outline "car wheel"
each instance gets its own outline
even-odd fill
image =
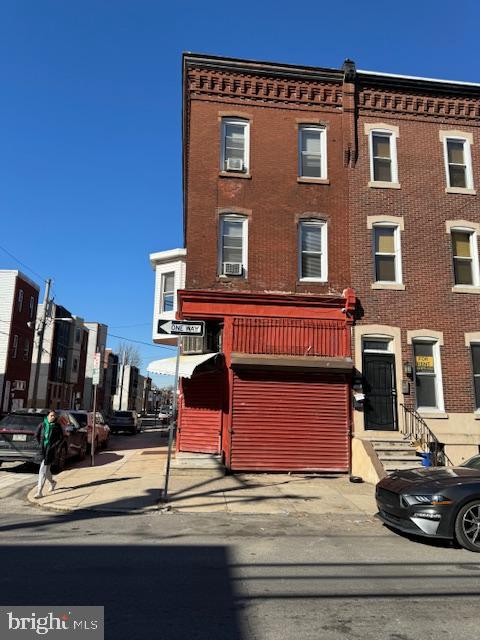
[[[78,456],[79,460],[83,460],[86,458],[87,450],[87,442],[88,441],[84,440],[79,451]]]
[[[55,463],[52,467],[52,471],[57,474],[63,471],[65,467],[67,458],[67,449],[66,445],[61,447],[59,452]]]
[[[474,552],[480,552],[480,500],[468,503],[462,507],[457,515],[455,522],[455,533],[457,540],[462,547]]]

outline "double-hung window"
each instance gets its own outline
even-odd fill
[[[24,343],[23,360],[28,360],[30,352],[30,342],[28,338],[25,338]]]
[[[327,271],[328,264],[327,251],[327,226],[324,221],[316,220],[309,220],[300,222],[299,229],[299,272],[300,280],[326,282],[328,278]]]
[[[17,357],[18,345],[18,341],[19,337],[18,335],[14,335],[13,337],[12,350],[12,358],[16,358]]]
[[[232,215],[223,215],[220,220],[219,275],[247,277],[247,220],[244,216]]]
[[[418,339],[413,342],[415,367],[416,395],[416,401],[417,409],[423,410],[444,411],[443,396],[440,365],[440,353],[438,341],[425,339],[420,340]]]
[[[23,306],[24,295],[24,291],[21,289],[20,288],[18,295],[18,311],[19,313],[22,312]]]
[[[470,144],[467,139],[455,136],[450,137],[446,136],[443,138],[444,146],[444,155],[446,174],[447,188],[452,189],[473,189],[473,179],[471,161]]]
[[[327,179],[327,174],[326,134],[326,128],[312,125],[303,125],[299,127],[299,176],[306,178]]]
[[[239,172],[248,173],[249,167],[249,121],[237,118],[222,118],[222,141],[221,164],[221,171],[228,172]]]
[[[463,228],[451,229],[452,250],[454,277],[454,284],[462,286],[480,286],[480,281],[479,266],[477,244],[477,235],[474,230]]]
[[[369,146],[370,168],[370,181],[369,186],[375,187],[394,188],[399,188],[398,179],[397,146],[396,140],[399,134],[398,127],[391,127],[381,125],[377,127],[371,124],[365,124],[365,133],[368,134]]]
[[[35,302],[34,297],[32,296],[30,297],[29,308],[29,315],[30,319],[33,319],[34,314]]]
[[[176,273],[172,272],[162,274],[161,279],[161,313],[170,312],[174,311],[175,278],[175,274]]]
[[[375,263],[375,281],[382,283],[402,283],[400,240],[400,230],[397,225],[383,224],[376,224],[373,228],[374,261]]]
[[[475,409],[480,412],[480,343],[472,343],[471,346],[472,363],[473,371],[474,397],[475,395]]]

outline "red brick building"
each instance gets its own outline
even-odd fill
[[[10,410],[25,407],[27,403],[34,337],[35,321],[38,301],[39,287],[26,276],[17,270],[0,270],[0,414],[7,414]]]
[[[447,447],[448,455],[457,461],[478,451],[480,440],[480,282],[478,252],[480,213],[475,187],[480,178],[479,145],[480,85],[361,72],[348,60],[341,69],[314,68],[185,54],[184,59],[184,227],[187,252],[185,289],[178,292],[178,317],[207,320],[207,337],[202,344],[186,342],[184,352],[223,352],[225,365],[209,373],[205,363],[184,383],[179,425],[179,450],[220,452],[231,469],[348,470],[353,459],[353,469],[368,475],[368,453],[362,442],[376,436],[389,436],[403,428],[403,411],[414,411]],[[353,409],[352,386],[359,394]]]

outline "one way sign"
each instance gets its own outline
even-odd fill
[[[201,337],[204,335],[205,325],[205,321],[189,321],[159,320],[158,325],[157,332],[161,334],[176,335],[191,335]]]

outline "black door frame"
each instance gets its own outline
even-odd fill
[[[395,353],[388,351],[368,351],[363,351],[363,344],[362,346],[362,372],[364,376],[366,370],[365,363],[365,357],[368,356],[388,357],[391,361],[392,385],[393,427],[392,429],[380,429],[368,426],[368,420],[367,415],[364,410],[364,429],[367,431],[374,431],[397,432],[399,431],[398,409],[397,402],[398,396],[396,380],[396,364]],[[367,402],[368,394],[366,391],[365,396],[365,400]]]

